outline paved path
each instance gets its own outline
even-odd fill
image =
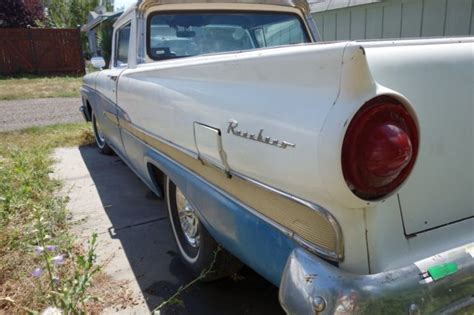
[[[98,253],[100,262],[107,262],[103,270],[116,281],[129,281],[129,290],[133,291],[135,304],[125,309],[109,309],[105,313],[112,314],[118,311],[123,314],[147,314],[164,300],[169,297],[182,285],[189,282],[193,277],[178,257],[165,206],[124,164],[118,157],[100,155],[92,145],[87,147],[60,149],[56,150],[54,156],[58,162],[55,167],[55,176],[65,181],[65,190],[70,198],[68,207],[72,213],[73,230],[83,242],[94,232],[98,233]],[[183,306],[175,305],[161,311],[161,315],[180,314],[276,314],[283,314],[278,302],[278,289],[246,267],[241,273],[243,280],[224,279],[210,283],[200,283],[182,296]]]
[[[44,99],[32,99],[22,100],[0,101],[0,132],[26,128],[34,126],[42,126],[60,123],[64,123],[79,122],[83,120],[82,115],[79,111],[79,107],[81,104],[81,98],[46,98]]]

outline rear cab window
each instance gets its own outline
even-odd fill
[[[205,54],[228,52],[270,47],[299,44],[311,42],[309,35],[305,26],[298,15],[290,13],[246,12],[231,11],[225,12],[208,12],[190,11],[188,12],[160,12],[150,15],[147,24],[147,55],[154,60],[162,60],[194,56]]]
[[[118,67],[126,66],[128,63],[128,58],[130,39],[131,23],[129,22],[117,30],[116,38],[115,61],[115,66]]]

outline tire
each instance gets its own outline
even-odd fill
[[[110,146],[107,143],[105,137],[102,132],[100,128],[100,125],[97,120],[94,112],[92,112],[92,116],[91,118],[94,135],[95,140],[99,151],[102,154],[107,155],[111,155],[114,153]]]
[[[178,248],[179,256],[184,264],[193,272],[195,276],[198,276],[212,265],[212,271],[201,280],[206,281],[211,281],[235,274],[241,269],[242,263],[232,255],[223,249],[218,244],[207,231],[197,217],[195,208],[186,198],[179,188],[168,178],[166,178],[166,198],[168,211],[171,225],[175,240]],[[182,223],[178,215],[187,212],[187,224],[194,223],[192,228],[185,228],[186,223]],[[178,208],[187,210],[181,211]],[[214,264],[212,264],[216,256]]]

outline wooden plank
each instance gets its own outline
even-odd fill
[[[425,0],[423,10],[423,17],[421,37],[443,36],[444,34],[445,17],[446,11],[446,0]]]
[[[351,24],[350,31],[351,29],[350,38],[351,40],[364,39],[365,39],[365,34],[366,16],[366,12],[365,8],[356,8],[351,11]]]
[[[53,73],[76,74],[84,74],[84,62],[82,56],[80,41],[80,33],[78,29],[0,29],[0,74],[9,75],[19,73],[37,73],[44,74]]]
[[[446,36],[456,36],[469,35],[470,29],[470,22],[473,0],[448,0],[447,5],[446,20],[444,34]]]
[[[402,38],[421,37],[421,24],[423,8],[422,5],[422,1],[416,1],[414,2],[407,2],[402,4],[402,19],[401,36]]]
[[[384,12],[383,13],[383,31],[382,38],[400,38],[401,34],[401,30],[402,10],[401,3],[393,3],[383,7]]]
[[[383,12],[383,7],[381,6],[376,6],[378,7],[373,7],[367,8],[366,29],[366,38],[369,39],[378,39],[382,38],[382,34]]]
[[[343,40],[349,40],[350,38],[350,12],[348,11],[340,11],[337,13],[336,26],[336,40],[340,41]]]

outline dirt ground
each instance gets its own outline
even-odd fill
[[[104,313],[146,314],[169,297],[180,287],[194,278],[179,259],[168,219],[164,202],[158,199],[130,170],[117,156],[104,156],[99,154],[93,145],[77,148],[57,149],[54,156],[57,161],[54,175],[65,182],[64,192],[70,196],[69,208],[72,213],[73,231],[84,243],[93,232],[98,233],[98,245],[99,262],[105,265],[104,272],[116,282],[126,282],[131,293],[130,303],[125,306],[116,306],[109,309]],[[278,289],[248,268],[244,268],[236,279],[225,279],[210,283],[199,283],[184,294],[177,303],[163,309],[159,314],[284,314],[278,302]]]
[[[83,121],[82,115],[79,110],[81,103],[81,98],[45,98],[43,99],[30,99],[22,100],[0,101],[0,132],[21,129],[36,126],[43,126],[61,123],[70,123]]]

